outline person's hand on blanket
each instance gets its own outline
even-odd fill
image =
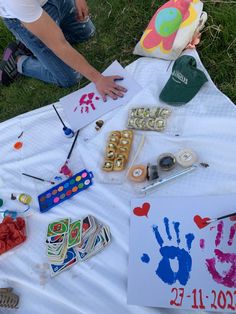
[[[123,87],[117,84],[115,81],[122,80],[123,78],[119,76],[105,76],[101,75],[101,76],[98,80],[94,82],[96,86],[96,88],[102,97],[103,101],[106,101],[107,99],[106,95],[107,96],[111,96],[110,97],[115,100],[116,99],[119,97],[123,97],[124,93],[127,91],[126,88]]]

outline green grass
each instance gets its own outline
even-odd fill
[[[116,59],[124,66],[135,60],[137,56],[132,55],[133,48],[140,38],[150,19],[156,10],[165,1],[143,0],[98,0],[89,2],[93,20],[97,29],[96,35],[90,42],[82,44],[76,46],[80,52],[84,54],[89,62],[100,71],[104,70],[112,61]],[[236,1],[213,0],[205,2],[204,9],[208,14],[208,21],[199,46],[198,51],[204,64],[218,88],[229,97],[235,104],[236,100],[236,67],[235,63],[236,59]],[[0,122],[17,115],[43,106],[57,101],[61,97],[77,89],[78,85],[71,88],[61,88],[47,84],[33,79],[22,77],[9,87],[0,87]],[[9,41],[13,40],[12,36],[0,20],[0,54],[2,54]],[[81,86],[87,84],[87,80],[82,80]]]

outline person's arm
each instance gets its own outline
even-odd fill
[[[101,95],[104,101],[106,99],[106,95],[108,95],[115,100],[118,97],[122,97],[126,89],[119,85],[115,83],[115,80],[120,78],[120,76],[104,76],[88,63],[88,61],[76,50],[67,42],[62,31],[54,21],[44,10],[41,16],[38,20],[29,23],[23,22],[22,23],[28,30],[36,36],[51,50],[62,60],[68,65],[75,70],[80,73],[95,84],[98,91]]]

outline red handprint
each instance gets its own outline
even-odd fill
[[[93,102],[94,96],[95,98],[95,100],[99,100],[99,97],[94,95],[96,94],[92,92],[91,93],[85,94],[82,95],[79,101],[79,106],[81,106],[81,113],[89,113],[89,108],[93,109],[91,110],[96,110],[95,106]],[[74,110],[74,113],[77,110],[78,106],[76,106]]]

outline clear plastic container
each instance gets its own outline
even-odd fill
[[[27,239],[27,228],[26,219],[22,217],[18,217],[15,219],[9,216],[4,218],[2,222],[0,224],[0,257],[5,256],[9,254],[14,250],[19,248],[22,244],[24,244]],[[11,229],[13,229],[11,225],[14,224],[14,230]]]

